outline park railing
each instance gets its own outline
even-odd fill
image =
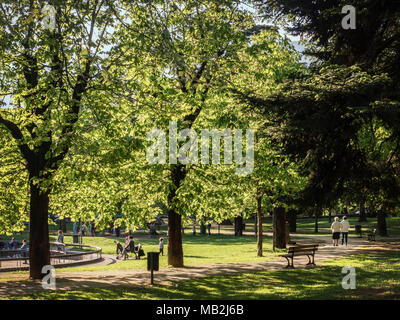
[[[65,267],[96,262],[102,258],[102,248],[97,246],[78,244],[67,244],[52,242],[50,245],[50,264],[56,267]],[[28,269],[29,267],[29,252],[24,258],[22,255],[22,251],[18,249],[16,250],[0,250],[0,271],[6,271]],[[3,256],[7,254],[7,258]]]
[[[65,244],[65,254],[56,254],[51,257],[51,265],[57,266],[59,267],[86,263],[90,262],[94,262],[102,258],[102,248],[95,246],[79,244]],[[77,251],[73,251],[70,249],[76,249],[81,250],[88,249],[92,249],[94,250],[83,251],[81,252]]]

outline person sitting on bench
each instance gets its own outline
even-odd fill
[[[122,252],[122,256],[125,257],[127,254],[127,252],[134,252],[134,243],[133,236],[129,236],[128,238],[127,236],[127,240],[124,247]]]
[[[18,247],[18,243],[16,242],[14,236],[9,243],[8,241],[7,248],[10,250],[16,250]]]

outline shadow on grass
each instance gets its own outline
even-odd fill
[[[305,269],[283,270],[223,275],[195,279],[173,283],[173,285],[161,285],[153,287],[139,287],[129,286],[130,279],[114,282],[110,277],[108,286],[103,284],[103,288],[93,288],[94,284],[101,287],[101,283],[82,281],[75,283],[68,280],[70,285],[77,286],[78,290],[50,292],[41,292],[20,298],[27,299],[63,299],[76,300],[99,299],[136,299],[140,300],[157,299],[193,299],[200,300],[207,299],[214,300],[237,299],[243,300],[262,299],[388,299],[400,298],[399,260],[400,256],[399,252],[385,252],[351,256],[328,261],[324,267]],[[354,265],[356,269],[356,280],[357,288],[353,290],[343,290],[342,285],[342,267],[348,265]]]

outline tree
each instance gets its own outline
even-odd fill
[[[241,117],[248,119],[250,126],[256,130],[256,142],[254,148],[254,171],[245,178],[246,183],[243,188],[247,206],[246,210],[252,212],[256,211],[257,220],[257,256],[262,256],[263,237],[262,226],[262,212],[272,212],[275,206],[282,206],[289,207],[293,204],[294,195],[304,187],[304,182],[296,173],[295,164],[290,162],[269,139],[269,129],[265,130],[265,123],[269,121],[260,116],[244,103]],[[240,91],[247,92],[251,87],[251,91],[262,95],[276,88],[278,84],[296,74],[304,72],[304,68],[300,63],[300,57],[287,37],[279,35],[276,29],[262,31],[252,37],[246,53],[241,56],[242,64],[246,68],[245,72],[233,76],[230,90],[234,93]]]
[[[400,40],[399,35],[400,31],[400,5],[397,1],[385,0],[381,1],[369,0],[356,0],[351,2],[352,6],[356,8],[356,29],[344,29],[341,22],[345,16],[341,11],[345,6],[351,4],[344,0],[322,0],[312,1],[290,0],[253,0],[259,11],[266,19],[282,19],[286,21],[285,25],[288,32],[297,35],[302,35],[305,39],[309,39],[312,45],[306,52],[318,58],[319,62],[324,61],[334,64],[350,66],[359,65],[363,71],[372,70],[377,74],[382,73],[387,73],[396,80],[399,78],[399,64],[400,54],[398,50]],[[398,82],[393,82],[394,88],[398,86]]]
[[[224,109],[217,112],[217,108],[213,109],[213,117],[217,117],[216,127],[234,127],[245,128],[249,127],[256,131],[256,141],[254,147],[254,167],[251,173],[242,177],[238,177],[230,166],[202,166],[201,171],[197,167],[190,173],[190,179],[186,180],[180,191],[185,194],[185,202],[189,204],[184,209],[202,215],[208,213],[219,220],[230,216],[230,211],[236,213],[243,213],[247,216],[256,211],[258,216],[257,249],[258,255],[262,257],[262,211],[272,210],[274,204],[283,203],[285,197],[302,188],[302,184],[292,167],[294,165],[289,162],[277,152],[260,128],[263,120],[243,105],[235,107],[236,100],[230,95],[226,97],[220,95],[216,96],[218,105],[224,104]],[[228,81],[229,90],[252,87],[264,91],[266,85],[270,91],[278,82],[296,72],[301,66],[295,51],[287,38],[281,36],[274,30],[264,31],[250,37],[250,44],[246,45],[243,50],[239,52],[240,61],[236,63],[236,68],[225,69],[225,74],[230,74]],[[238,230],[242,224],[241,218],[234,216]],[[220,199],[217,206],[213,199],[220,194]],[[205,181],[199,178],[205,175],[210,178]],[[193,207],[193,203],[197,203],[199,207]],[[204,123],[204,117],[198,118]],[[203,189],[210,190],[204,193]]]
[[[293,209],[289,209],[287,213],[287,220],[289,224],[289,232],[291,232],[295,233],[297,229],[297,210]]]
[[[392,1],[356,1],[351,4],[357,9],[357,27],[353,30],[345,30],[340,22],[343,18],[342,9],[347,2],[338,0],[326,1],[256,0],[255,3],[266,18],[282,18],[290,23],[286,24],[288,31],[311,41],[306,52],[317,58],[312,65],[312,74],[304,79],[300,78],[292,83],[287,83],[287,92],[296,97],[298,90],[303,90],[313,81],[323,80],[327,86],[318,86],[308,98],[308,102],[301,107],[298,99],[283,102],[282,95],[270,105],[282,102],[280,123],[285,122],[285,130],[289,130],[286,142],[298,132],[303,131],[296,143],[303,146],[296,149],[295,143],[288,143],[285,147],[288,152],[298,158],[307,158],[310,178],[309,192],[320,195],[314,200],[320,204],[330,204],[335,199],[345,194],[345,189],[355,195],[363,211],[364,194],[376,192],[383,192],[393,200],[398,198],[397,163],[399,149],[394,141],[398,141],[399,99],[399,69],[400,56],[397,48],[399,44],[399,4]],[[296,121],[292,116],[289,108],[289,118],[283,118],[286,106],[291,103],[296,106]],[[391,148],[386,162],[377,159],[384,158],[379,152],[386,154],[386,147]],[[354,162],[347,169],[339,163],[344,159]],[[336,96],[324,107],[320,104],[329,96]],[[323,143],[320,137],[329,138],[329,134],[334,142]],[[372,139],[366,140],[364,135],[368,130]],[[388,134],[384,140],[379,137],[382,131]],[[313,133],[308,134],[307,130],[312,127]],[[254,105],[260,104],[253,100]],[[347,86],[351,82],[353,87]]]
[[[252,25],[252,17],[239,7],[239,1],[174,1],[155,1],[151,3],[147,1],[126,2],[126,19],[120,17],[121,31],[120,37],[132,45],[126,53],[125,58],[136,64],[135,68],[141,69],[145,60],[149,74],[142,73],[135,78],[142,84],[141,93],[135,97],[137,105],[157,106],[140,120],[146,122],[149,127],[156,125],[167,130],[170,119],[176,121],[177,130],[194,127],[200,115],[206,107],[207,101],[215,89],[219,88],[224,75],[220,73],[221,66],[234,61],[237,51],[246,39],[242,31]],[[175,267],[183,267],[182,233],[182,211],[179,196],[179,191],[188,175],[188,166],[177,162],[176,158],[166,166],[158,166],[160,177],[165,182],[168,189],[166,202],[168,206],[168,263]],[[139,39],[135,37],[137,33],[141,35]],[[129,25],[124,21],[130,21]]]
[[[378,226],[378,234],[381,236],[385,236],[389,235],[387,233],[386,216],[386,212],[384,211],[380,211],[377,216]]]
[[[364,177],[371,177],[372,170],[368,162],[365,152],[360,148],[359,133],[364,125],[363,119],[366,119],[370,105],[380,98],[388,80],[386,76],[371,76],[354,67],[350,68],[342,67],[328,67],[323,69],[315,75],[283,84],[276,92],[266,97],[252,96],[244,98],[263,114],[271,120],[269,127],[273,128],[271,138],[277,145],[281,145],[283,152],[289,155],[291,160],[300,164],[300,173],[309,177],[308,184],[303,193],[304,204],[318,205],[322,207],[331,205],[333,199],[343,194],[345,182],[349,182]]]
[[[50,264],[48,225],[49,198],[52,191],[52,179],[70,150],[73,139],[77,135],[76,126],[84,109],[86,108],[97,90],[105,90],[105,78],[110,75],[115,62],[108,53],[112,44],[109,29],[113,22],[113,17],[105,1],[89,1],[84,3],[72,1],[52,1],[51,6],[44,7],[44,1],[28,0],[24,1],[3,1],[0,5],[1,35],[0,42],[0,71],[2,78],[0,85],[0,96],[5,97],[0,113],[0,129],[6,140],[6,148],[12,153],[18,152],[19,188],[29,194],[29,204],[24,208],[29,208],[30,230],[29,248],[30,276],[36,280],[42,277],[42,266]],[[8,155],[1,155],[1,161],[8,161]],[[51,8],[46,12],[42,13],[43,8]],[[2,184],[9,182],[2,180]],[[17,212],[21,212],[21,206]]]
[[[260,34],[258,40],[252,37],[249,43],[248,35],[263,29],[254,27],[253,16],[239,9],[237,2],[200,2],[196,1],[176,2],[174,6],[168,2],[160,1],[145,8],[137,3],[127,5],[127,16],[118,17],[122,27],[120,37],[126,41],[135,41],[125,53],[126,61],[130,63],[131,77],[135,79],[136,85],[132,107],[136,110],[137,124],[148,131],[156,127],[165,133],[165,143],[170,142],[171,133],[189,128],[199,132],[203,129],[217,129],[251,128],[253,123],[244,112],[235,106],[236,102],[227,88],[233,86],[248,87],[249,81],[259,88],[260,69],[256,67],[262,64],[267,67],[263,76],[266,83],[273,84],[298,69],[299,65],[293,57],[294,52],[287,38],[280,38],[278,33]],[[183,257],[181,227],[188,221],[188,217],[193,216],[200,221],[210,218],[221,222],[225,219],[235,217],[247,207],[242,197],[245,180],[236,174],[237,165],[210,165],[197,162],[184,164],[176,162],[176,155],[169,159],[162,163],[147,166],[142,163],[141,176],[153,175],[152,185],[157,185],[157,191],[150,194],[145,192],[140,203],[147,201],[148,195],[152,200],[156,196],[168,206],[169,224],[169,264],[176,266],[183,266]],[[132,38],[132,34],[141,34],[138,47],[136,38]],[[133,207],[126,207],[127,211],[132,211]],[[247,77],[250,67],[252,75]],[[221,156],[220,162],[224,161],[225,156]],[[176,124],[176,128],[171,128],[171,124]],[[184,145],[182,140],[178,149]],[[129,25],[124,21],[132,21]]]
[[[274,209],[273,216],[273,247],[276,248],[286,248],[287,235],[286,232],[286,213],[284,207],[280,206]]]

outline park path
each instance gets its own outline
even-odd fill
[[[63,272],[56,274],[56,280],[57,290],[82,290],[92,288],[100,288],[117,286],[120,287],[150,287],[150,272],[143,270],[100,270],[96,271]],[[219,264],[208,264],[178,268],[164,268],[155,273],[155,285],[170,285],[185,280],[232,273],[247,273],[272,270],[282,270],[287,264],[285,258],[277,258],[273,260],[267,260],[263,262],[251,263]],[[321,261],[338,257],[370,251],[393,250],[400,250],[400,240],[392,242],[369,242],[364,239],[351,239],[352,244],[348,246],[332,247],[330,237],[318,237],[318,242],[324,243],[315,255],[315,262],[319,267],[324,265]],[[0,299],[9,296],[27,295],[36,292],[41,292],[44,290],[39,281],[31,281],[26,279],[26,275],[11,274],[5,279],[3,275],[0,281]],[[304,268],[308,261],[307,257],[297,257],[294,262],[295,268]],[[315,237],[302,237],[298,239],[299,243],[303,243],[316,240]],[[111,259],[111,257],[106,257],[106,259]]]

